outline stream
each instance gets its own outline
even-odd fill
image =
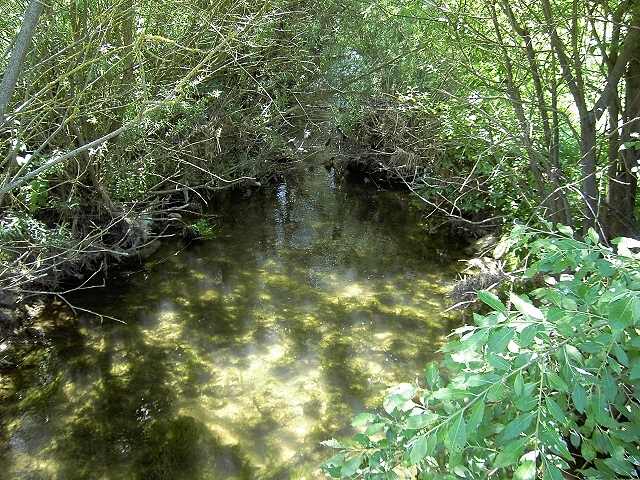
[[[449,238],[428,236],[420,225],[420,217],[406,193],[377,191],[374,185],[338,181],[331,170],[308,164],[273,188],[244,199],[230,194],[211,208],[220,215],[217,238],[185,245],[171,239],[138,271],[102,289],[84,290],[68,297],[72,304],[120,319],[126,324],[84,313],[75,318],[61,301],[45,308],[38,325],[47,343],[31,351],[16,370],[2,376],[0,383],[0,479],[168,479],[320,479],[319,464],[333,454],[319,442],[349,434],[351,417],[365,408],[377,408],[388,385],[417,379],[457,320],[443,313],[447,288],[456,277],[458,252]]]

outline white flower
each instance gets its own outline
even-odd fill
[[[27,154],[24,156],[18,156],[16,157],[16,161],[18,164],[18,165],[22,166],[29,162],[32,157],[32,155],[31,154]]]

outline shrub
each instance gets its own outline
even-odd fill
[[[622,237],[613,249],[598,243],[598,235],[591,229],[584,242],[574,238],[571,229],[561,226],[558,233],[544,235],[517,226],[506,241],[527,266],[524,276],[544,275],[546,286],[524,294],[509,293],[507,303],[488,291],[478,292],[478,298],[492,310],[484,315],[474,314],[474,324],[458,328],[443,349],[444,361],[427,365],[421,385],[403,384],[390,389],[380,412],[359,414],[352,423],[359,432],[346,442],[332,440],[323,443],[339,452],[323,465],[323,470],[333,478],[393,479],[398,478],[443,479],[480,479],[499,478],[561,480],[568,478],[606,479],[637,478],[640,456],[638,448],[640,435],[640,334],[640,255],[633,252],[640,242]]]
[[[217,226],[211,223],[205,218],[201,218],[189,226],[190,229],[194,238],[201,239],[212,239],[216,237],[217,233]]]

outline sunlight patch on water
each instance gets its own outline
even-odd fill
[[[220,294],[217,290],[213,289],[209,289],[205,291],[199,296],[199,300],[203,302],[210,302],[220,298]]]
[[[351,416],[364,408],[376,406],[388,385],[403,381],[413,381],[425,362],[433,358],[443,336],[449,332],[451,319],[440,315],[447,286],[455,275],[453,259],[444,263],[418,226],[417,216],[406,207],[406,198],[335,186],[332,176],[319,169],[298,185],[293,179],[270,196],[258,196],[249,203],[232,202],[224,207],[221,237],[193,246],[180,255],[162,255],[166,260],[121,286],[94,296],[89,292],[77,299],[78,304],[126,320],[126,325],[103,323],[89,317],[77,321],[54,310],[42,322],[54,339],[52,345],[32,352],[24,367],[9,379],[1,378],[0,389],[9,399],[3,408],[5,453],[0,455],[0,467],[12,478],[25,478],[26,471],[35,479],[173,479],[206,480],[214,478],[263,480],[320,478],[317,467],[328,454],[319,444],[322,440],[347,434]]]

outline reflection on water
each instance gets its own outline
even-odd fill
[[[433,355],[443,334],[449,332],[451,320],[441,315],[443,293],[454,274],[446,243],[424,237],[404,196],[336,184],[332,175],[319,167],[299,179],[291,178],[272,191],[249,200],[224,202],[221,235],[175,256],[168,248],[128,282],[106,290],[84,292],[73,299],[74,303],[126,320],[128,325],[101,323],[94,318],[72,319],[61,305],[51,307],[42,322],[51,346],[32,351],[18,370],[3,377],[1,385],[3,423],[0,432],[0,469],[4,478],[37,479],[319,479],[318,464],[327,454],[318,442],[348,433],[349,418],[357,411],[376,404],[387,385],[411,379]]]

